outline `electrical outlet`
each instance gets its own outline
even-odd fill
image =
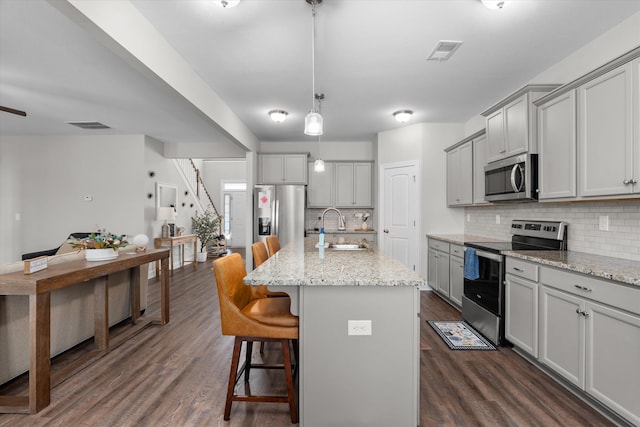
[[[496,214],[495,219],[496,224],[500,224],[501,223],[500,216],[501,215],[497,215]]]
[[[609,216],[603,215],[605,216],[599,216],[599,230],[602,231],[609,231]]]
[[[348,336],[357,335],[372,335],[372,324],[371,320],[348,320]]]
[[[466,217],[466,221],[469,222],[470,222],[471,218],[471,214],[469,213],[467,213]]]

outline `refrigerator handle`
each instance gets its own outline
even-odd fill
[[[273,219],[274,227],[272,235],[273,235],[277,236],[279,231],[279,200],[276,200],[274,204],[274,217]]]

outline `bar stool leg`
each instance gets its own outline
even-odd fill
[[[227,421],[230,419],[230,415],[232,402],[232,398],[234,393],[237,371],[239,363],[242,340],[240,337],[236,337],[235,339],[230,370],[229,378],[226,401],[225,405],[224,420]]]
[[[284,368],[287,387],[288,402],[290,407],[290,414],[292,423],[298,423],[298,417],[296,404],[295,397],[295,391],[293,381],[290,348],[289,350],[290,340],[286,339],[281,340],[283,358],[284,360]]]

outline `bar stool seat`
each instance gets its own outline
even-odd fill
[[[263,264],[269,257],[265,244],[261,241],[252,244],[252,251],[254,262],[255,269],[256,268]],[[285,292],[276,291],[276,292],[269,290],[266,285],[257,285],[258,291],[268,297],[278,297],[289,298],[289,295]]]
[[[220,307],[221,326],[222,334],[235,336],[234,346],[228,382],[224,419],[229,420],[233,401],[257,402],[277,402],[288,403],[292,423],[298,423],[298,413],[295,398],[294,380],[295,376],[289,347],[293,347],[296,364],[298,359],[299,318],[290,313],[290,298],[268,298],[253,287],[243,283],[246,272],[242,258],[239,254],[235,253],[213,262]],[[287,388],[287,396],[267,395],[255,395],[251,393],[249,383],[250,370],[257,369],[284,369]],[[282,349],[283,365],[261,364],[254,364],[251,359],[253,344],[255,342],[280,342]],[[244,376],[244,394],[236,394],[235,387],[241,376]],[[245,358],[243,365],[239,368],[242,343],[246,343]]]

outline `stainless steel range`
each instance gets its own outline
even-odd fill
[[[504,335],[505,291],[504,277],[505,272],[503,251],[540,250],[566,250],[567,242],[567,223],[558,221],[513,220],[511,226],[512,241],[492,242],[465,243],[465,267],[464,294],[462,298],[462,315],[465,320],[496,345],[502,345],[505,341]],[[470,265],[468,261],[477,262],[477,269],[473,269],[477,274],[468,274]],[[468,248],[474,249],[477,258],[470,257],[472,252],[467,253]]]

